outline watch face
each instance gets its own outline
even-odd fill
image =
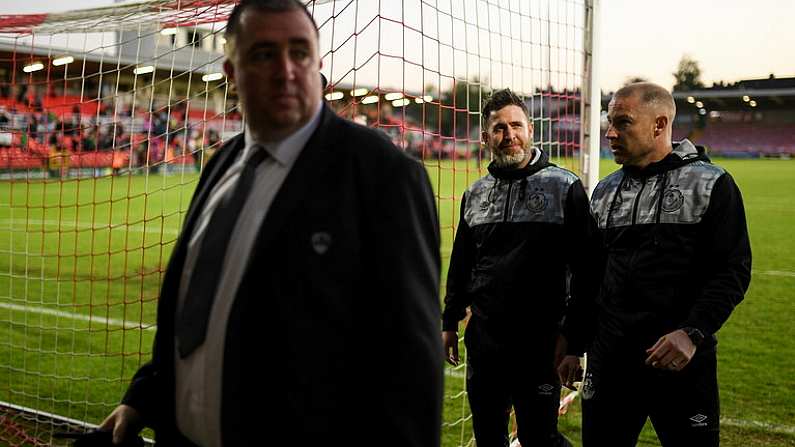
[[[691,340],[695,345],[699,345],[704,340],[704,336],[702,332],[698,329],[694,328],[685,328],[685,331]]]

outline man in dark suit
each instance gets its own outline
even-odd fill
[[[382,133],[340,119],[322,101],[317,27],[304,6],[297,0],[243,0],[231,13],[227,28],[227,76],[236,86],[246,121],[246,133],[232,139],[206,164],[165,275],[158,308],[158,327],[152,360],[137,372],[122,402],[99,428],[113,431],[116,444],[145,425],[154,428],[158,442],[164,445],[236,446],[273,444],[289,437],[292,444],[430,446],[439,445],[442,387],[441,345],[438,338],[439,233],[434,202],[425,168],[396,149]]]

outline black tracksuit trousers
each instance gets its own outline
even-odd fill
[[[639,434],[649,417],[663,447],[717,447],[719,443],[719,400],[716,370],[716,347],[710,347],[698,352],[682,371],[662,370],[646,366],[638,355],[622,355],[617,353],[603,354],[597,351],[589,352],[588,367],[582,389],[583,424],[582,429],[584,447],[628,447],[636,445]]]
[[[557,334],[551,333],[538,336],[521,335],[521,339],[514,337],[495,337],[484,322],[473,316],[468,323],[465,334],[465,344],[467,348],[467,389],[477,447],[505,447],[509,446],[508,427],[511,405],[514,409],[519,441],[523,447],[554,447],[570,445],[557,430],[557,420],[560,397],[560,386],[554,366],[554,351]]]

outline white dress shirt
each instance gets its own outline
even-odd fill
[[[175,354],[176,390],[176,418],[179,431],[197,445],[204,447],[222,447],[221,427],[222,375],[227,321],[254,244],[269,208],[296,160],[319,124],[322,107],[322,101],[311,120],[303,127],[283,141],[262,144],[254,140],[247,126],[245,132],[245,147],[234,163],[214,187],[197,222],[188,244],[187,253],[180,284],[177,309],[179,314],[185,301],[190,280],[205,231],[212,231],[207,225],[214,209],[226,193],[233,191],[237,177],[235,173],[252,151],[263,147],[270,155],[256,169],[254,184],[235,225],[233,236],[230,240],[219,277],[217,291],[211,310],[205,342],[184,359]]]

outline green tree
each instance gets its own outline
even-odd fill
[[[686,91],[704,88],[704,85],[700,78],[701,74],[701,70],[697,61],[689,56],[684,54],[678,65],[677,71],[673,73],[676,82],[673,88],[674,91]]]
[[[449,90],[439,93],[439,97],[434,99],[433,103],[427,103],[422,107],[411,107],[408,111],[408,115],[415,121],[423,124],[423,128],[433,132],[438,132],[445,137],[452,137],[463,138],[467,136],[467,132],[477,128],[481,103],[489,94],[490,90],[477,77],[470,80],[456,80],[454,91]],[[426,87],[426,91],[430,92],[432,88]]]

